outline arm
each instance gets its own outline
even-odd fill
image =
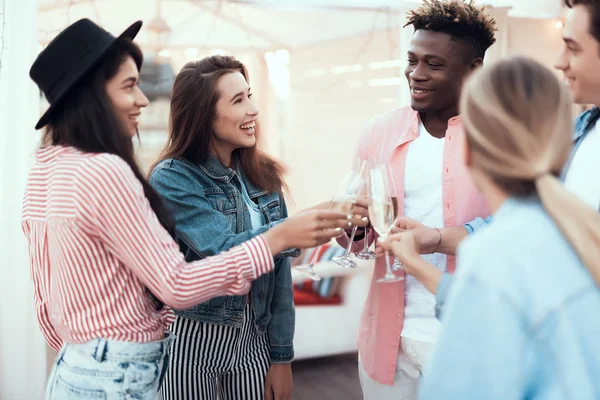
[[[398,233],[405,231],[409,231],[413,232],[421,254],[441,253],[449,255],[455,255],[459,244],[463,240],[469,235],[491,223],[492,217],[490,216],[485,219],[478,218],[462,226],[447,227],[439,229],[432,228],[424,225],[417,221],[407,217],[401,217],[397,219],[396,226],[391,232]]]
[[[275,277],[273,298],[271,302],[271,311],[272,317],[268,327],[269,340],[271,345],[270,354],[271,362],[276,364],[281,363],[289,363],[293,360],[294,354],[293,342],[295,329],[295,312],[293,298],[293,290],[292,277],[289,257],[281,257],[278,261],[275,270]],[[288,213],[284,199],[281,197],[281,204],[282,218],[288,218]]]
[[[524,321],[519,311],[509,299],[502,293],[473,278],[468,278],[464,283],[458,284],[445,313],[442,330],[427,372],[424,377],[419,398],[423,400],[447,398],[452,399],[491,399],[506,400],[523,398],[526,373],[526,360],[529,348]]]
[[[254,230],[247,231],[237,234],[231,230],[228,217],[220,211],[215,209],[204,193],[204,188],[187,173],[174,166],[163,166],[154,170],[150,178],[150,183],[162,198],[175,218],[177,237],[202,258],[214,255],[229,249],[265,232],[276,223],[269,224]]]
[[[492,216],[488,216],[488,217],[484,219],[479,217],[474,220],[469,222],[464,225],[464,227],[466,230],[468,235],[470,235],[474,233],[480,229],[486,226],[491,222],[493,218]]]
[[[262,236],[254,239],[217,256],[191,263],[186,263],[179,247],[159,222],[144,194],[143,187],[126,163],[116,156],[102,155],[91,158],[86,167],[86,173],[80,175],[77,187],[80,206],[78,210],[84,227],[103,242],[108,252],[134,273],[146,287],[165,304],[175,308],[188,308],[217,296],[242,294],[247,293],[251,282],[259,276],[273,270],[273,254]]]

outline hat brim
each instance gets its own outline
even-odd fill
[[[87,65],[87,67],[82,69],[73,80],[72,85],[76,83],[88,72],[92,69],[103,59],[106,54],[113,46],[118,39],[124,38],[132,40],[137,36],[143,24],[143,21],[137,21],[131,25],[104,49],[98,53],[94,60]],[[61,101],[69,92],[67,89],[62,95],[55,99],[36,124],[35,129],[38,130],[47,125],[54,110],[59,106]]]

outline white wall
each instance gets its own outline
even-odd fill
[[[368,119],[390,109],[409,104],[408,89],[403,73],[406,50],[413,30],[406,28],[375,32],[369,39],[369,34],[329,41],[292,51],[290,68],[292,85],[286,116],[287,136],[284,143],[285,159],[290,171],[287,177],[295,203],[290,206],[291,210],[301,209],[329,198],[343,175],[350,167],[356,143],[363,127]],[[486,63],[491,63],[502,57],[513,54],[529,55],[551,69],[561,49],[560,29],[556,28],[557,19],[525,19],[508,17],[508,8],[495,8],[490,11],[498,23],[497,42],[487,52]],[[371,69],[368,64],[385,60],[398,60],[401,65],[393,68]],[[353,66],[353,71],[337,74],[332,71],[341,66]],[[383,86],[370,86],[374,80],[389,78],[388,82],[378,81]]]
[[[33,290],[30,282],[26,243],[20,227],[20,211],[27,174],[32,162],[39,136],[33,129],[39,115],[39,99],[37,89],[29,78],[28,71],[37,53],[37,17],[36,0],[0,0],[0,13],[4,10],[5,14],[0,16],[0,27],[3,18],[5,23],[3,35],[4,45],[0,69],[0,158],[2,165],[0,172],[0,253],[2,258],[0,273],[0,400],[25,399],[39,399],[43,397],[46,372],[46,345],[37,325],[32,297]]]
[[[393,60],[404,60],[404,55],[400,50],[401,33],[398,29],[368,35],[363,35],[331,41],[293,51],[290,66],[291,84],[290,97],[286,115],[287,136],[285,143],[285,161],[291,169],[287,177],[294,203],[290,205],[290,210],[300,209],[330,198],[344,173],[350,168],[356,143],[368,118],[400,106],[399,94],[406,91],[402,66],[374,69],[372,63]]]

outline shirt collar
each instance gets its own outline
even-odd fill
[[[595,107],[583,113],[580,120],[576,127],[576,129],[574,137],[574,141],[576,141],[589,131],[590,129],[596,122],[600,116],[600,108]]]
[[[396,148],[411,141],[416,139],[419,135],[419,129],[420,119],[418,111],[411,110],[408,115],[407,119],[403,121],[396,121],[396,124],[391,124],[391,127],[403,126],[405,127],[396,144]],[[452,127],[462,127],[462,120],[460,116],[456,116],[448,119],[448,130]]]

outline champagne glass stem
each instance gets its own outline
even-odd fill
[[[314,266],[317,261],[317,257],[322,246],[318,246],[315,250],[312,256],[307,269],[306,272],[309,278],[313,280],[317,280],[317,281],[321,279],[316,273],[314,269]]]
[[[348,257],[351,251],[351,249],[357,230],[358,227],[355,225],[353,228],[351,235],[349,239],[349,242],[344,255],[346,257]]]
[[[387,276],[388,275],[392,274],[392,270],[389,258],[389,253],[386,249],[385,253],[386,269]]]

